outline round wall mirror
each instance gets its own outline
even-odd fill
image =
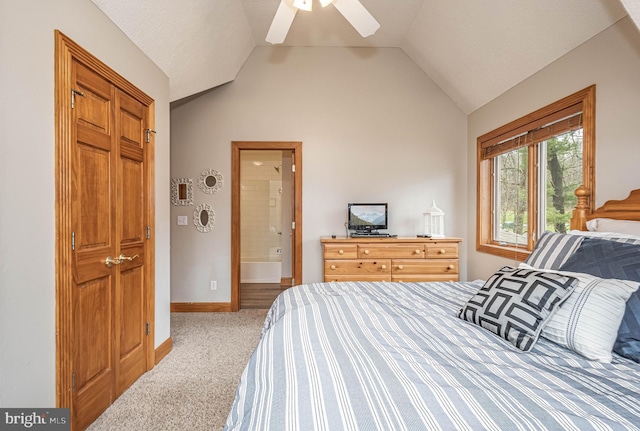
[[[210,231],[215,223],[215,213],[211,207],[207,204],[200,204],[195,208],[193,215],[193,221],[198,231],[205,233]]]
[[[205,182],[204,180],[206,186],[211,188],[213,187],[217,184],[217,180],[216,179],[213,175],[210,175],[205,178]]]
[[[201,174],[199,180],[199,186],[202,191],[208,194],[212,194],[215,193],[222,188],[223,182],[223,177],[221,173],[216,170],[212,169],[205,169]]]

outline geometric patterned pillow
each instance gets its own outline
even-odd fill
[[[520,269],[507,266],[502,268],[490,277],[483,286],[463,307],[458,313],[458,317],[488,330],[509,341],[520,350],[527,351],[532,350],[547,320],[572,292],[578,282],[577,278],[568,275],[522,268]]]
[[[580,245],[584,238],[583,236],[562,234],[553,232],[545,231],[538,239],[535,244],[533,251],[526,260],[525,263],[535,268],[542,269],[549,269],[558,270]]]

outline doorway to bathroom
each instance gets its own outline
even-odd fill
[[[232,309],[251,308],[268,308],[279,293],[300,282],[302,277],[301,214],[301,142],[232,142],[232,288],[231,295]]]

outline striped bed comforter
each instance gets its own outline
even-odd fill
[[[530,353],[522,352],[490,332],[455,317],[461,306],[481,286],[481,282],[439,283],[343,282],[308,284],[288,289],[276,299],[266,318],[260,341],[244,370],[226,425],[225,430],[495,430],[640,430],[640,364],[617,356],[610,364],[591,362],[543,338]]]

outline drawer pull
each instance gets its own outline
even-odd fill
[[[420,249],[416,249],[415,252],[415,254],[421,254],[421,250]]]
[[[449,270],[452,270],[456,267],[452,264],[450,264],[448,267]]]
[[[369,250],[364,250],[364,254],[367,255],[370,253]]]
[[[386,270],[387,269],[386,265],[382,264],[384,265],[381,265],[381,269]]]
[[[446,253],[445,249],[440,249],[439,252],[439,254],[444,254]]]
[[[343,255],[344,254],[344,250],[340,249],[342,250],[339,250],[338,254]]]
[[[403,265],[398,265],[398,270],[402,270],[403,269]]]
[[[335,265],[331,265],[330,268],[331,270],[335,270],[336,268],[336,266]]]

